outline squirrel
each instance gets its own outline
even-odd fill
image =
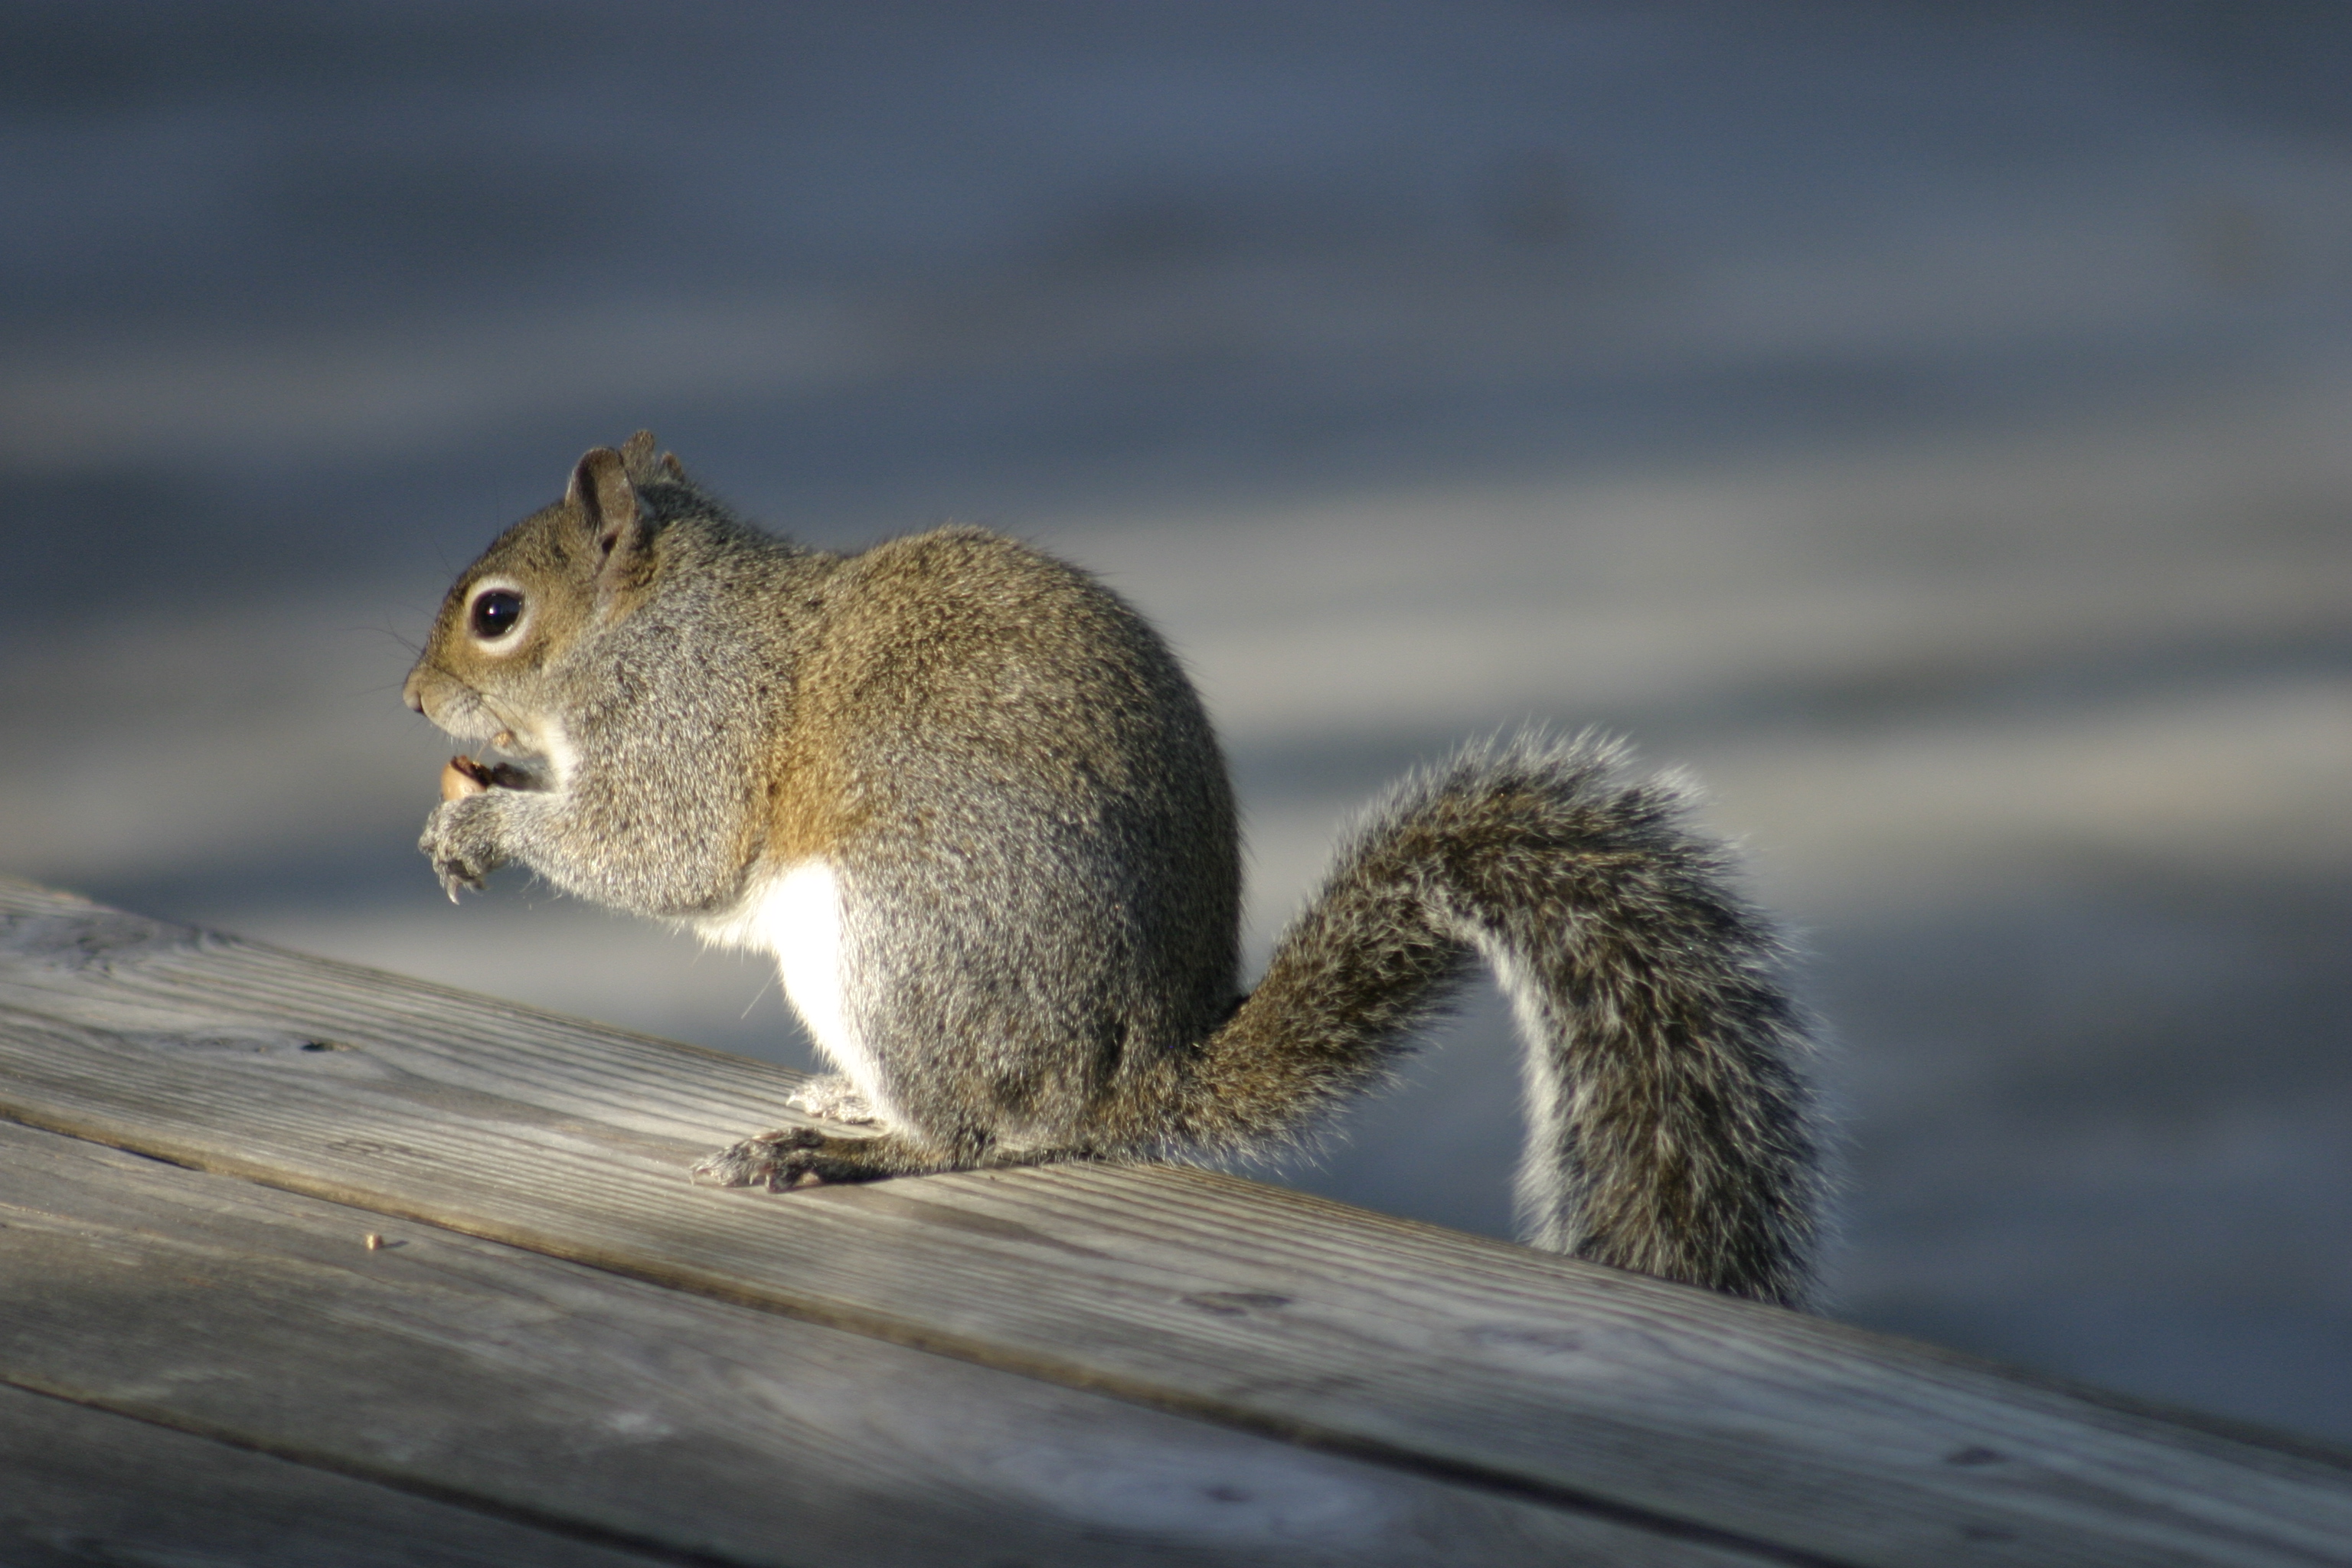
[[[1528,1135],[1515,1196],[1530,1245],[1766,1301],[1802,1302],[1822,1190],[1819,1133],[1801,1068],[1810,1046],[1773,925],[1733,889],[1726,849],[1691,829],[1683,784],[1633,775],[1612,741],[1492,741],[1406,780],[1362,818],[1253,990],[1238,984],[1241,865],[1235,805],[1217,739],[1179,660],[1139,614],[1087,573],[993,531],[951,525],[843,555],[803,547],[741,521],[643,433],[580,458],[562,499],[507,530],[451,586],[403,692],[405,703],[463,743],[489,742],[511,761],[453,760],[420,843],[451,899],[515,861],[567,892],[775,956],[790,1002],[837,1070],[790,1103],[843,1129],[763,1131],[703,1162],[697,1181],[775,1189],[960,1169],[1265,1149],[1295,1138],[1337,1103],[1381,1081],[1482,959],[1506,989],[1525,1042]]]

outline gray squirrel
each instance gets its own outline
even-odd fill
[[[645,433],[581,458],[562,500],[509,528],[450,588],[403,697],[461,743],[495,745],[510,762],[454,758],[420,844],[451,898],[517,861],[567,892],[776,956],[789,998],[838,1074],[812,1081],[794,1106],[835,1124],[760,1133],[703,1162],[698,1181],[778,1189],[957,1169],[1263,1149],[1296,1137],[1338,1102],[1381,1082],[1482,958],[1509,994],[1525,1043],[1528,1136],[1515,1197],[1533,1246],[1769,1301],[1802,1300],[1821,1186],[1802,1021],[1780,980],[1785,956],[1769,922],[1731,889],[1725,851],[1690,828],[1681,787],[1628,774],[1618,747],[1593,740],[1494,742],[1405,782],[1364,817],[1252,991],[1238,984],[1240,850],[1228,772],[1196,693],[1162,639],[1118,597],[1074,567],[986,530],[950,526],[844,556],[803,548],[739,521]]]

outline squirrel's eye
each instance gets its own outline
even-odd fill
[[[520,595],[506,589],[494,589],[479,595],[473,602],[470,612],[470,627],[475,636],[485,640],[494,640],[507,635],[520,622],[524,602]]]

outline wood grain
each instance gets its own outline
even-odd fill
[[[480,1240],[0,1123],[0,1381],[409,1491],[662,1557],[746,1563],[964,1564],[980,1540],[1000,1559],[1034,1564],[1500,1563],[1563,1559],[1655,1567],[1759,1568],[1760,1559],[1296,1447],[763,1312],[683,1294]]]
[[[950,1176],[779,1196],[695,1190],[681,1174],[700,1150],[782,1121],[791,1075],[755,1064],[104,910],[55,894],[0,888],[0,1106],[17,1120],[1007,1370],[1604,1517],[1848,1563],[2304,1563],[2352,1562],[2352,1469],[2333,1451],[2140,1410],[1882,1336],[1192,1171],[1076,1166]]]
[[[239,1568],[654,1568],[677,1559],[648,1556],[405,1493],[84,1406],[0,1385],[0,1561],[12,1568],[92,1568],[99,1564],[236,1564]]]

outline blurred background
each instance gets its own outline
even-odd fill
[[[1408,765],[1505,724],[1608,725],[1708,782],[1714,824],[1749,845],[1758,892],[1802,924],[1849,1159],[1832,1312],[2055,1373],[2344,1440],[2352,1418],[2352,6],[2185,0],[1908,4],[1363,0],[710,5],[0,3],[0,868],[163,915],[788,1062],[803,1049],[765,969],[503,879],[453,910],[412,847],[449,745],[399,704],[398,685],[446,582],[507,521],[555,497],[579,452],[650,425],[707,483],[765,522],[831,548],[961,519],[1018,532],[1094,568],[1168,630],[1223,726],[1249,824],[1255,952],[1316,879],[1341,818]],[[1370,1206],[1501,1234],[1517,1128],[1508,1027],[1483,995],[1402,1091],[1352,1119],[1342,1145],[1281,1177]]]

